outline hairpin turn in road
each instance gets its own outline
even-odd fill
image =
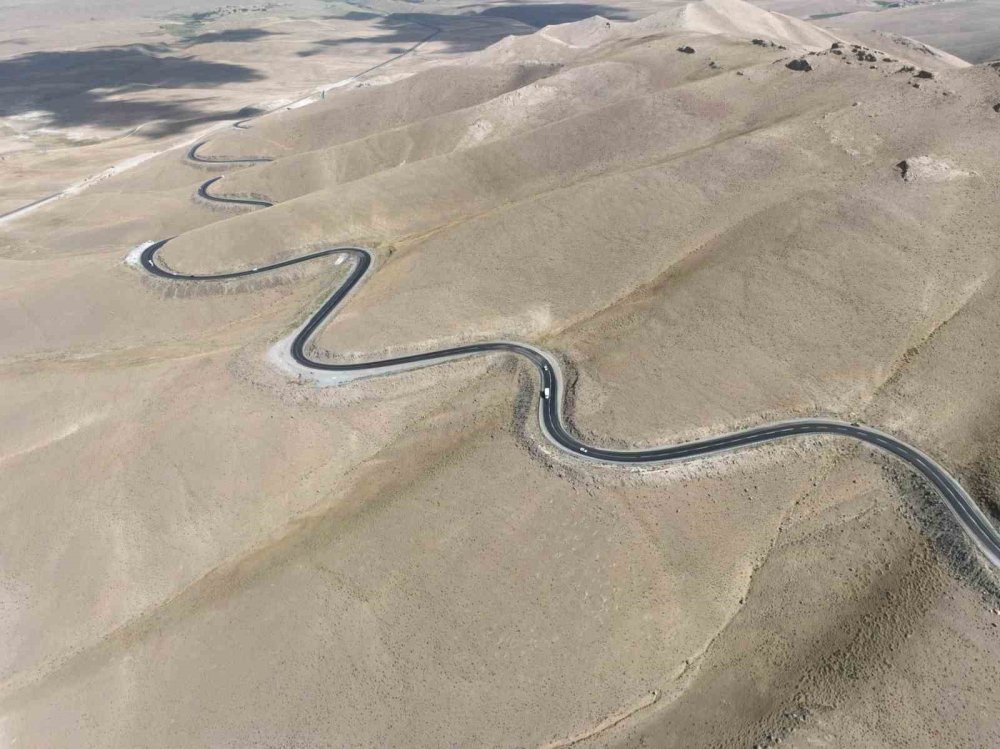
[[[542,431],[553,444],[577,457],[607,463],[633,465],[686,460],[802,435],[823,435],[847,437],[862,441],[902,460],[927,480],[945,502],[965,532],[993,565],[1000,568],[1000,534],[955,478],[931,458],[916,448],[890,435],[867,426],[827,419],[799,419],[768,424],[701,440],[641,450],[614,450],[583,443],[566,428],[562,413],[563,381],[558,363],[551,354],[527,344],[507,341],[492,341],[373,361],[338,364],[311,359],[305,350],[308,342],[368,272],[373,261],[369,250],[356,247],[337,247],[318,251],[253,269],[210,275],[196,275],[173,272],[156,263],[156,256],[169,240],[163,240],[147,247],[140,255],[141,266],[156,277],[187,282],[218,282],[247,277],[330,256],[346,256],[355,263],[347,277],[327,300],[291,338],[289,354],[296,365],[310,371],[352,373],[359,376],[389,373],[474,355],[511,354],[524,357],[534,365],[540,377],[539,418]],[[256,205],[271,205],[266,201],[218,197],[205,191],[217,178],[202,185],[198,194],[212,201]]]

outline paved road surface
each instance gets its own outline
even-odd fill
[[[338,255],[352,258],[354,265],[347,278],[292,338],[289,353],[296,364],[310,370],[333,372],[382,374],[467,356],[497,354],[522,356],[534,365],[539,375],[539,417],[542,430],[555,445],[581,458],[616,464],[646,464],[685,460],[802,435],[831,435],[860,440],[901,459],[925,478],[943,499],[964,530],[992,564],[1000,567],[1000,534],[955,478],[928,456],[897,438],[867,426],[825,419],[800,419],[768,424],[701,440],[636,451],[614,450],[581,442],[566,428],[562,414],[562,378],[558,363],[551,354],[526,344],[504,341],[487,342],[367,362],[341,364],[312,360],[306,352],[307,343],[367,273],[373,261],[369,250],[355,247],[338,247],[318,251],[277,263],[247,270],[205,276],[171,272],[157,264],[156,256],[168,239],[147,247],[141,255],[141,265],[154,276],[185,282],[217,282],[259,274],[320,258]],[[266,205],[267,201],[252,201],[211,196],[205,191],[217,178],[203,185],[198,193],[214,201]]]
[[[197,195],[206,200],[219,203],[243,205],[258,207],[270,207],[274,205],[272,202],[260,199],[232,197],[225,197],[212,195],[207,189],[223,177],[219,176],[206,181],[198,188]]]

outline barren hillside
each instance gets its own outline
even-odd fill
[[[352,82],[311,103],[224,128],[195,149],[177,148],[1,224],[0,459],[4,474],[0,547],[0,742],[14,746],[432,746],[921,747],[998,745],[998,577],[924,481],[889,454],[840,437],[794,437],[688,462],[627,468],[579,458],[553,446],[539,426],[537,374],[521,358],[492,354],[332,385],[276,368],[274,351],[348,278],[352,265],[334,256],[224,281],[157,279],[136,264],[137,249],[167,238],[156,262],[176,274],[216,274],[255,269],[339,245],[369,249],[374,267],[308,344],[318,361],[359,362],[493,340],[520,341],[552,352],[565,373],[565,417],[574,434],[590,444],[639,450],[783,419],[820,416],[875,426],[919,447],[949,469],[995,523],[1000,517],[999,323],[1000,69],[886,39],[877,46],[736,0],[699,0],[630,21],[597,17],[540,28],[376,83]],[[219,202],[211,197],[251,199],[271,206]]]

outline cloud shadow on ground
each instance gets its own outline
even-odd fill
[[[120,47],[103,47],[77,51],[35,52],[0,60],[0,118],[38,112],[40,122],[54,127],[90,125],[129,127],[155,120],[195,124],[206,119],[226,119],[231,113],[206,113],[211,104],[206,97],[176,101],[138,100],[122,100],[115,97],[125,93],[134,94],[144,89],[212,88],[230,84],[261,80],[264,76],[254,69],[241,65],[201,60],[193,57],[171,55],[167,46],[139,44]]]
[[[285,35],[282,33],[256,28],[247,28],[243,29],[231,29],[220,31],[211,31],[183,38],[182,43],[186,47],[212,43],[233,43],[255,41],[265,37]]]
[[[265,76],[250,66],[200,59],[192,55],[176,54],[176,48],[165,44],[136,44],[63,51],[41,51],[0,59],[0,117],[35,114],[40,127],[98,126],[124,128],[146,125],[139,132],[148,137],[179,132],[203,122],[240,116],[237,112],[212,111],[212,97],[178,98],[178,89],[203,89],[262,80]],[[597,14],[615,20],[629,18],[621,9],[599,4],[508,2],[499,5],[481,6],[458,15],[415,12],[382,16],[354,10],[339,18],[355,21],[377,19],[375,35],[320,40],[296,54],[302,57],[318,55],[331,48],[351,49],[352,45],[385,45],[387,58],[374,67],[385,65],[434,34],[437,49],[456,54],[479,50],[510,34],[528,34],[545,25],[581,20]],[[185,50],[202,44],[252,42],[280,33],[256,28],[204,32],[181,39],[178,44]],[[171,90],[170,98],[156,96],[156,89]],[[470,30],[470,21],[483,21],[475,31]]]
[[[574,22],[598,15],[611,20],[630,20],[632,17],[620,8],[598,4],[580,3],[526,3],[492,5],[476,14],[487,19],[491,17],[508,18],[538,28],[550,25]]]
[[[442,30],[435,36],[435,43],[444,43],[446,53],[456,54],[476,51],[492,44],[505,36],[529,34],[544,26],[582,20],[597,15],[613,20],[632,20],[632,16],[615,7],[599,4],[577,3],[549,3],[515,2],[489,6],[484,9],[479,6],[461,6],[478,9],[460,14],[400,13],[383,16],[375,25],[387,33],[377,35],[327,39],[316,42],[314,47],[296,53],[303,58],[321,54],[324,48],[339,48],[363,44],[383,44],[395,47],[392,51],[397,54],[425,39],[434,27]],[[497,22],[496,36],[482,33],[472,36],[463,24],[476,19],[484,19]],[[350,14],[338,18],[349,18]]]

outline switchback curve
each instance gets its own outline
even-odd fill
[[[220,274],[198,275],[173,272],[157,264],[156,256],[169,240],[162,240],[145,248],[140,255],[141,266],[154,276],[183,282],[215,282],[247,277],[326,257],[341,256],[351,259],[355,264],[347,277],[320,308],[291,337],[287,352],[295,366],[306,372],[342,373],[355,376],[375,376],[472,356],[494,354],[511,354],[523,357],[533,364],[539,375],[539,420],[542,431],[553,444],[577,457],[605,463],[628,465],[649,464],[688,460],[801,435],[827,435],[853,438],[899,458],[929,482],[957,519],[961,527],[993,566],[1000,567],[1000,534],[960,484],[947,470],[921,451],[891,435],[864,425],[828,419],[798,419],[767,424],[705,439],[642,450],[617,450],[586,444],[575,437],[566,426],[563,416],[563,377],[557,360],[548,352],[524,343],[505,341],[492,341],[373,361],[345,363],[322,362],[310,358],[306,350],[308,342],[367,274],[372,264],[371,251],[357,247],[336,247],[317,251],[266,266]],[[247,204],[247,200],[206,195],[205,188],[216,180],[211,180],[200,188],[199,193],[214,201]]]
[[[273,161],[271,157],[247,157],[235,159],[216,159],[203,157],[198,154],[198,150],[207,143],[205,141],[200,141],[191,146],[186,155],[189,160],[196,163],[214,165],[245,164],[253,164]],[[240,122],[247,122],[245,120]]]
[[[200,185],[197,191],[198,196],[208,201],[212,202],[260,207],[270,207],[275,204],[270,201],[260,199],[217,196],[208,192],[208,188],[215,183],[223,178],[221,175],[208,180]]]

